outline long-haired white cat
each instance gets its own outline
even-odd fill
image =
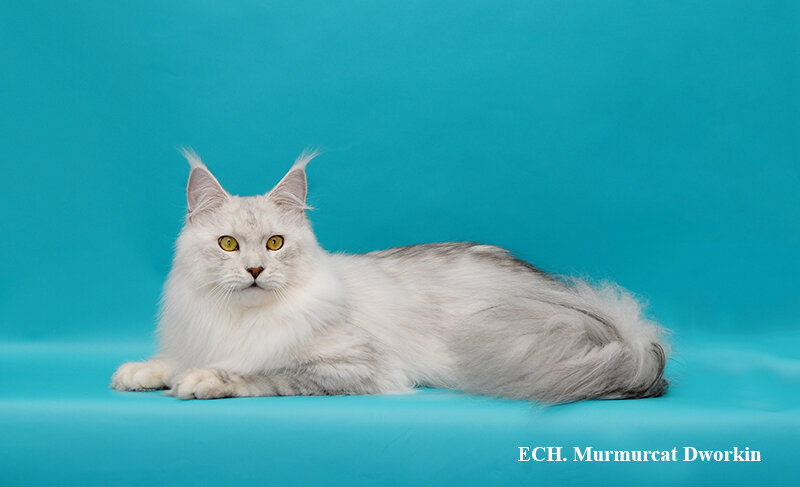
[[[304,152],[277,186],[264,195],[249,197],[230,196],[195,154],[186,152],[191,168],[187,189],[188,216],[177,242],[174,264],[165,286],[158,333],[161,352],[149,361],[124,363],[112,377],[112,388],[135,391],[169,389],[168,394],[184,399],[287,395],[329,395],[403,393],[418,385],[462,390],[473,393],[556,402],[598,398],[638,398],[662,395],[668,386],[662,375],[667,356],[660,326],[646,320],[636,299],[615,285],[591,286],[580,280],[551,277],[497,247],[470,243],[425,244],[354,255],[328,253],[319,246],[305,213],[307,188],[305,167],[314,154]]]

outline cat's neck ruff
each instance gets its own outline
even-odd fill
[[[342,282],[331,263],[326,252],[320,249],[311,263],[303,269],[302,278],[280,288],[268,289],[248,289],[231,292],[229,296],[220,301],[213,292],[206,288],[196,288],[196,302],[205,303],[206,313],[219,316],[224,323],[255,323],[267,324],[283,318],[293,318],[299,315],[304,315],[305,320],[315,325],[315,328],[323,327],[330,318],[341,314],[334,308],[346,308],[346,295]]]

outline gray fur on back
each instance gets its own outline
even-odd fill
[[[661,328],[642,317],[640,304],[628,293],[614,284],[606,283],[593,287],[581,280],[552,276],[513,256],[503,248],[466,242],[454,242],[408,246],[366,253],[353,259],[369,259],[395,278],[398,286],[423,287],[427,295],[420,304],[446,343],[454,363],[454,384],[421,383],[434,386],[453,386],[469,392],[552,402],[572,401],[591,398],[629,398],[659,396],[667,390],[667,383],[663,377],[667,348],[661,342]]]

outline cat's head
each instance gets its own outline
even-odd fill
[[[225,190],[196,154],[184,150],[191,167],[187,188],[188,211],[185,225],[177,242],[174,272],[178,272],[200,290],[207,292],[210,299],[247,306],[256,306],[269,300],[280,299],[292,287],[301,285],[313,270],[315,259],[321,251],[305,214],[307,187],[305,166],[317,153],[304,151],[280,182],[266,194],[249,197],[231,195]]]

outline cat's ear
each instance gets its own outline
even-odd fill
[[[297,159],[290,170],[282,179],[268,194],[268,198],[280,206],[292,211],[302,212],[310,207],[306,205],[307,188],[307,183],[305,167],[312,159],[318,155],[318,151],[304,151]]]
[[[228,200],[230,196],[222,187],[218,181],[202,162],[198,155],[189,149],[182,149],[181,151],[191,165],[191,169],[187,186],[187,200],[189,216],[190,220],[194,216],[207,211],[212,210],[218,207]]]

